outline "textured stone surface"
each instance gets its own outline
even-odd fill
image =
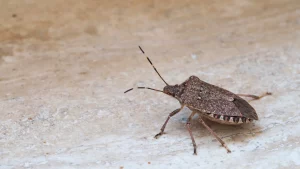
[[[75,2],[70,0],[64,1],[0,1],[0,165],[0,169],[30,168],[34,169],[65,168],[209,168],[300,168],[300,105],[300,4],[298,0],[238,1],[230,0],[219,2],[205,1],[175,1],[171,2],[151,1],[87,1]],[[157,133],[170,112],[180,106],[175,100],[161,93],[143,90],[122,94],[126,89],[138,86],[146,86],[161,89],[165,86],[138,50],[137,45],[141,45],[154,62],[164,78],[171,84],[181,83],[191,75],[195,75],[208,82],[225,88],[236,93],[260,94],[269,90],[273,95],[251,103],[258,113],[259,120],[252,124],[240,126],[226,126],[208,122],[211,127],[227,144],[233,152],[229,155],[196,119],[192,121],[192,128],[198,147],[198,156],[193,156],[191,141],[184,124],[191,111],[185,109],[170,120],[166,130],[167,134],[156,140],[152,137]]]

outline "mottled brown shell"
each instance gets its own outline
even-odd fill
[[[248,102],[231,92],[222,88],[212,85],[201,80],[197,76],[192,76],[183,83],[177,86],[177,88],[182,89],[178,94],[173,97],[178,99],[181,104],[185,105],[192,110],[197,112],[204,116],[208,116],[221,120],[225,121],[229,118],[228,122],[239,123],[248,122],[254,120],[259,120],[255,110]]]

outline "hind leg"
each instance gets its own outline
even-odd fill
[[[272,93],[271,92],[267,92],[259,96],[255,95],[247,94],[237,94],[238,96],[247,97],[253,98],[253,100],[257,100],[262,98],[263,97],[270,95],[272,95]]]

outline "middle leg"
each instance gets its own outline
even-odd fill
[[[208,129],[206,130],[209,130],[210,133],[215,136],[215,137],[227,151],[227,153],[231,153],[231,151],[226,145],[224,141],[220,138],[218,136],[209,126],[205,123],[201,117],[199,117],[199,120],[202,124],[204,126]]]
[[[186,126],[192,140],[192,142],[194,150],[194,155],[197,155],[197,146],[191,130],[190,125],[191,125],[190,122],[191,121],[193,117],[196,113],[193,111],[191,115],[189,117],[187,121]]]

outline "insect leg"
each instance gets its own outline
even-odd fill
[[[197,155],[197,146],[194,139],[190,126],[191,125],[190,122],[193,117],[193,116],[197,113],[193,112],[192,113],[189,117],[187,121],[186,126],[192,140],[193,145],[194,149],[194,155]]]
[[[161,130],[159,133],[154,136],[155,139],[156,137],[156,139],[163,134],[164,134],[164,130],[170,118],[179,112],[184,106],[182,106],[182,107],[175,110],[171,113],[169,115],[167,119],[160,130]]]
[[[272,95],[272,93],[268,92],[265,93],[259,96],[255,95],[245,94],[236,94],[239,96],[246,97],[250,97],[254,99],[252,100],[257,100],[262,98],[263,97],[270,95]]]
[[[214,131],[205,123],[201,117],[199,117],[199,120],[202,124],[204,126],[208,129],[210,133],[216,137],[216,138],[227,151],[227,153],[231,153],[231,151],[226,145],[224,141],[220,139]]]

